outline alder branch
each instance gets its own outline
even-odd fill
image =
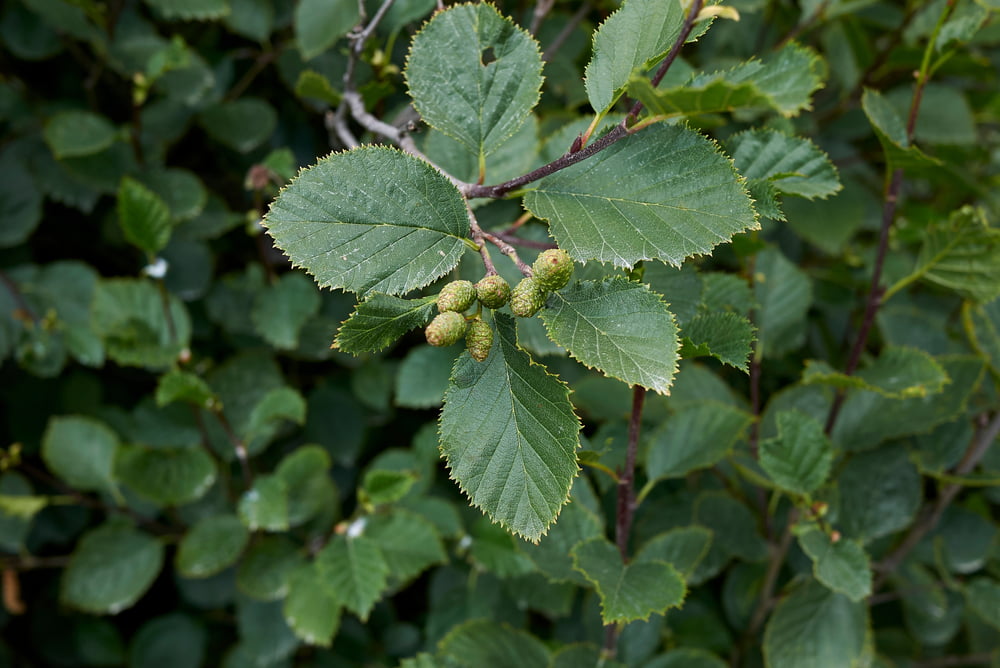
[[[488,186],[476,184],[467,184],[460,189],[467,198],[477,197],[498,199],[523,186],[560,171],[592,156],[630,135],[629,124],[636,117],[643,107],[642,102],[636,102],[625,119],[593,143],[575,152],[569,152],[549,163],[533,171],[502,183]],[[651,81],[655,87],[667,72],[687,39],[702,8],[705,0],[694,0],[679,35]]]
[[[565,25],[561,31],[545,49],[542,56],[543,62],[550,62],[557,52],[563,45],[586,15],[592,10],[592,4],[588,1],[581,4],[579,8]]]

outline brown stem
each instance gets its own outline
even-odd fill
[[[829,3],[829,0],[823,0],[817,6],[813,13],[805,20],[800,22],[791,30],[774,46],[774,50],[779,50],[808,29],[821,18],[824,11]]]
[[[26,302],[22,293],[12,279],[4,272],[0,269],[0,281],[14,300],[17,310],[36,325],[39,323],[39,317],[30,306]]]
[[[592,8],[592,4],[588,1],[583,3],[565,25],[561,31],[545,49],[542,58],[543,62],[550,62],[556,53],[570,36],[582,20],[585,18]]]
[[[246,446],[241,439],[237,436],[224,412],[219,409],[214,409],[210,411],[216,418],[234,449],[235,453],[240,464],[245,484],[248,489],[253,486],[253,473],[249,463],[249,456]]]
[[[28,554],[20,556],[8,557],[0,559],[0,570],[7,571],[25,571],[44,568],[65,568],[71,560],[71,556],[62,556],[40,557]]]
[[[533,272],[530,266],[522,261],[513,247],[500,238],[490,233],[482,232],[483,238],[496,246],[500,252],[511,259],[525,277],[529,277],[533,276]]]
[[[229,101],[237,99],[242,95],[260,73],[271,63],[275,60],[277,53],[272,50],[268,49],[263,51],[259,54],[240,80],[225,94],[224,100]]]
[[[879,573],[873,583],[873,591],[877,591],[885,582],[888,577],[905,559],[927,534],[936,527],[944,512],[961,490],[961,485],[953,482],[943,489],[933,506],[926,508],[919,519],[912,525],[909,532],[896,548],[874,568]],[[977,433],[968,447],[964,456],[955,469],[956,475],[964,475],[970,473],[985,455],[989,448],[1000,434],[1000,411]]]
[[[486,272],[487,276],[499,274],[489,254],[484,237],[484,233],[473,213],[471,209],[467,209],[470,221],[470,230],[473,241],[479,246],[479,250]]]
[[[493,236],[514,246],[521,246],[527,248],[545,250],[558,248],[557,244],[550,242],[543,242],[524,239],[505,231],[503,232],[493,232]]]
[[[628,431],[628,440],[624,468],[619,474],[617,486],[617,496],[615,534],[615,540],[623,562],[628,562],[628,547],[631,529],[637,504],[635,496],[634,481],[635,468],[641,424],[641,419],[646,392],[644,387],[636,385],[633,389],[632,408]],[[617,624],[606,625],[603,655],[609,658],[614,658],[617,648],[617,640],[620,629]]]
[[[538,0],[535,5],[533,12],[532,21],[529,28],[529,32],[534,36],[536,36],[545,18],[551,10],[554,4],[555,0]]]

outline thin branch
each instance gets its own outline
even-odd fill
[[[470,222],[470,230],[473,241],[479,246],[479,250],[486,272],[487,276],[499,274],[489,254],[484,237],[484,233],[471,209],[467,207],[468,214]]]
[[[516,251],[512,246],[496,236],[487,232],[482,232],[483,238],[496,246],[500,252],[511,259],[525,277],[529,277],[533,276],[533,272],[530,266],[529,266],[521,260]]]
[[[779,50],[808,29],[821,18],[830,0],[822,0],[810,16],[804,20],[800,22],[791,30],[774,46],[774,50]]]
[[[641,424],[641,419],[646,392],[644,387],[636,385],[633,389],[632,407],[628,431],[628,439],[624,469],[620,471],[617,486],[617,496],[615,534],[615,540],[623,562],[627,562],[630,533],[637,505],[634,486],[635,478],[635,468]],[[620,627],[615,623],[606,626],[603,654],[609,658],[615,658]]]
[[[561,31],[545,49],[542,58],[543,62],[550,62],[557,52],[563,45],[583,19],[585,18],[592,8],[591,2],[588,1],[581,4],[579,8],[565,25]]]
[[[25,571],[46,568],[65,568],[71,560],[71,556],[62,556],[40,557],[27,554],[26,555],[7,557],[0,559],[0,570],[7,571]]]
[[[557,244],[550,242],[535,241],[521,238],[505,231],[503,232],[496,232],[492,233],[495,237],[512,245],[535,249],[545,250],[558,248]]]
[[[879,572],[873,583],[873,591],[877,591],[885,582],[888,577],[905,559],[927,534],[936,527],[944,512],[961,490],[962,485],[953,483],[943,489],[933,506],[925,510],[920,519],[912,525],[909,532],[896,548],[874,568]],[[954,471],[958,476],[970,473],[981,460],[1000,433],[1000,411],[978,433],[968,447],[964,456]]]
[[[26,317],[30,319],[36,326],[39,322],[39,317],[27,303],[22,293],[12,279],[4,272],[0,269],[0,281],[8,291],[15,303],[17,310]]]
[[[370,21],[362,30],[349,36],[353,43],[353,50],[356,55],[360,56],[363,50],[365,44],[395,2],[395,0],[385,0]]]
[[[216,418],[234,449],[235,453],[240,464],[245,484],[248,489],[253,486],[253,473],[249,463],[249,457],[247,448],[243,441],[237,436],[225,414],[219,409],[210,409],[210,411]]]
[[[554,5],[555,0],[538,0],[533,11],[532,21],[529,28],[529,32],[536,37],[543,21]]]
[[[559,158],[529,173],[499,184],[487,186],[476,184],[468,184],[460,190],[467,197],[501,198],[516,189],[550,175],[588,158],[617,142],[630,134],[628,124],[636,117],[643,107],[642,102],[636,102],[625,119],[596,141],[578,151],[565,154]],[[653,85],[657,85],[672,64],[691,31],[705,0],[694,0],[681,31],[667,56],[652,79]]]
[[[239,98],[256,78],[268,65],[274,61],[277,55],[276,51],[265,49],[259,54],[240,80],[226,93],[224,100],[230,101]]]

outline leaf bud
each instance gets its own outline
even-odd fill
[[[448,283],[444,286],[437,297],[437,305],[438,309],[441,313],[448,312],[463,312],[469,308],[474,302],[476,298],[476,292],[475,288],[471,282],[466,280],[459,280]]]
[[[478,362],[482,362],[488,357],[493,341],[493,330],[487,322],[477,318],[473,320],[469,323],[468,332],[466,336],[466,346],[472,358]]]
[[[438,314],[425,329],[426,341],[433,346],[449,346],[459,341],[466,332],[466,320],[462,314],[454,311],[449,311]]]
[[[549,249],[541,253],[536,259],[532,266],[535,280],[542,289],[550,291],[558,290],[564,287],[569,281],[574,269],[573,261],[565,250],[559,249]]]
[[[485,308],[496,309],[503,307],[510,300],[511,292],[511,288],[505,279],[495,274],[486,276],[479,281],[475,286],[476,293],[479,301]]]
[[[511,296],[510,307],[515,316],[522,317],[532,317],[544,304],[547,294],[538,284],[533,278],[523,278],[514,289]]]

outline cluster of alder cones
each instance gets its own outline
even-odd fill
[[[489,274],[475,284],[466,280],[453,281],[444,286],[438,295],[436,303],[439,313],[425,329],[426,340],[432,346],[447,346],[458,342],[464,335],[467,348],[472,358],[481,362],[487,358],[493,342],[493,331],[489,324],[481,318],[481,308],[498,309],[509,303],[514,316],[531,317],[543,306],[550,292],[560,289],[568,283],[573,272],[573,261],[563,249],[550,249],[540,254],[532,265],[532,276],[523,278],[512,291],[506,280],[496,274]],[[480,306],[474,315],[467,316],[463,314],[478,301]]]

